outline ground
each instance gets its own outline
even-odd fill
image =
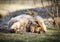
[[[34,33],[23,33],[25,34],[17,33],[12,33],[0,32],[0,42],[60,42],[60,33],[59,35],[60,32],[58,28],[49,28],[47,32],[48,33],[40,33],[42,34]]]

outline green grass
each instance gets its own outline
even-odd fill
[[[48,33],[40,33],[42,34],[34,33],[26,33],[22,34],[18,33],[8,33],[0,32],[0,42],[60,42],[60,33],[59,35],[60,32],[56,29],[58,28],[49,28],[47,32]]]

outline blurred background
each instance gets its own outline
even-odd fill
[[[6,42],[60,42],[60,0],[0,0],[0,41],[3,42],[1,41]],[[21,15],[22,14],[28,14],[33,16],[37,16],[37,15],[41,16],[44,20],[45,23],[47,27],[47,31],[48,30],[46,34],[38,34],[30,33],[22,34],[18,34],[14,33],[16,34],[4,33],[4,32],[8,31],[7,32],[9,31],[5,30],[7,31],[4,30],[7,29],[8,26],[8,24],[7,24],[9,20],[13,17],[15,17],[19,15]],[[1,33],[1,31],[2,31],[2,32]]]
[[[54,24],[59,25],[56,23],[59,23],[60,20],[60,14],[59,10],[60,12],[60,1],[58,0],[0,0],[0,23],[4,24],[4,23],[8,22],[11,18],[21,14],[30,14],[33,13],[39,15],[44,18],[46,24],[49,24],[54,25],[52,24],[56,25]],[[51,23],[49,22],[53,22],[53,24]],[[57,17],[58,19],[56,19]],[[58,22],[57,20],[58,20],[59,20]],[[34,14],[32,14],[32,15],[33,15]],[[48,20],[48,21],[47,22],[47,20]]]

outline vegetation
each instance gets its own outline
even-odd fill
[[[48,28],[48,31],[45,33],[38,34],[38,33],[30,33],[29,31],[28,33],[23,33],[21,34],[21,33],[9,33],[9,31],[6,30],[0,30],[0,42],[60,42],[60,28],[56,28],[54,27],[53,28],[51,27],[51,28]],[[50,4],[51,1],[51,10],[48,9],[48,8],[45,8],[47,14],[48,14],[53,17],[53,20],[55,17],[59,17],[58,8],[59,8],[59,1],[56,0],[45,0],[45,1],[44,0],[40,0],[41,4],[42,4],[43,8],[45,7],[44,3],[45,1],[48,1],[48,4]],[[33,15],[34,12],[34,15],[37,15],[38,13],[33,11],[26,10],[30,13],[30,15]],[[36,2],[37,0],[33,0],[34,5],[36,5]],[[2,20],[1,20],[2,16],[0,15],[0,23]],[[55,21],[57,26],[58,25],[57,22]],[[60,18],[56,20],[59,21]],[[2,6],[4,6],[3,4]],[[59,24],[60,22],[58,22]],[[4,2],[1,2],[4,3]],[[24,0],[22,2],[23,2]],[[21,14],[19,13],[19,14]],[[1,28],[1,26],[0,27]],[[2,7],[1,7],[2,8]],[[52,11],[51,11],[52,10]],[[4,12],[3,12],[4,13]],[[17,12],[18,13],[18,12]],[[43,13],[43,12],[42,12]],[[15,14],[15,13],[14,14]],[[15,15],[14,15],[15,16]],[[5,19],[5,18],[4,18]],[[1,24],[0,24],[1,25]],[[3,26],[3,25],[2,25]]]
[[[29,33],[31,32],[22,34],[20,33],[4,33],[5,31],[4,32],[0,32],[0,42],[60,42],[60,33],[59,35],[60,31],[57,30],[57,28],[48,28],[48,29],[47,33],[40,33],[42,34],[34,33]]]

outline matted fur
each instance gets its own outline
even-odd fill
[[[36,24],[40,25],[35,27],[33,26],[31,26],[30,31],[32,32],[36,31],[37,32],[43,31],[46,32],[47,31],[46,26],[42,17],[38,16],[33,17],[29,15],[21,15],[17,16],[9,20],[8,25],[9,23],[9,27],[11,30],[12,26],[14,30],[16,27],[17,30],[14,31],[18,32],[17,31],[21,31],[23,27],[23,30],[25,33],[27,28],[26,27],[28,26],[29,22],[33,22],[31,23],[38,25]],[[38,23],[36,23],[37,20]],[[18,28],[20,29],[18,30],[17,27]],[[19,26],[16,26],[17,25]],[[30,26],[30,25],[29,24],[29,26]]]

